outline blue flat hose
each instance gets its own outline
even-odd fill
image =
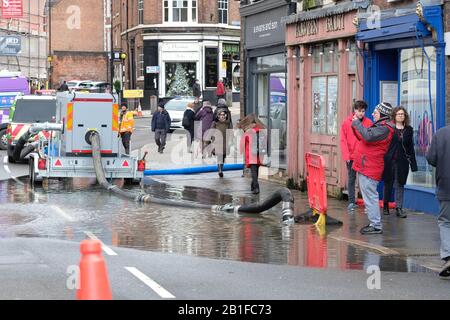
[[[218,171],[217,165],[210,166],[202,166],[186,168],[169,169],[159,170],[148,170],[144,171],[144,176],[157,175],[179,175],[194,174],[214,172]],[[225,164],[222,171],[232,171],[243,170],[244,166],[243,164]]]

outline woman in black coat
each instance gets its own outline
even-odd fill
[[[188,152],[192,154],[192,142],[194,138],[194,125],[195,119],[194,121],[195,116],[194,103],[189,103],[185,112],[184,113],[182,121],[182,125],[186,131],[187,139],[187,144]]]
[[[401,218],[405,218],[408,216],[402,211],[404,187],[406,183],[410,167],[413,172],[418,171],[414,148],[413,135],[413,129],[409,124],[409,116],[407,111],[404,107],[400,106],[392,110],[392,115],[396,128],[389,148],[384,158],[385,165],[383,174],[384,186],[384,206],[383,211],[385,215],[389,215],[389,206],[388,206],[393,184],[395,189],[396,209],[396,215]]]

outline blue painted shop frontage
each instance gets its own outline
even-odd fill
[[[425,156],[431,141],[433,133],[445,124],[445,47],[443,25],[443,14],[441,5],[432,5],[426,6],[419,3],[418,5],[382,11],[379,20],[377,16],[359,17],[358,22],[358,31],[356,39],[364,44],[359,52],[364,57],[364,98],[368,103],[369,107],[368,114],[372,114],[374,107],[381,101],[390,102],[393,106],[402,105],[407,109],[410,115],[411,125],[414,129],[414,142],[419,171],[414,173],[410,172],[405,190],[404,208],[435,214],[438,214],[438,203],[435,197],[435,184],[433,168],[428,165]]]

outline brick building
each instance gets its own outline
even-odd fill
[[[157,96],[161,98],[178,94],[176,87],[192,87],[195,79],[199,79],[206,99],[215,100],[214,92],[219,77],[224,78],[227,86],[234,94],[234,99],[238,100],[240,91],[239,70],[240,21],[239,10],[239,2],[234,0],[179,0],[175,1],[161,0],[113,0],[113,49],[127,53],[125,64],[115,63],[115,79],[122,80],[124,89],[144,89],[145,96],[140,103],[144,109],[150,108],[150,96]]]
[[[49,23],[51,31],[49,35],[49,51],[52,58],[49,77],[53,87],[58,87],[62,81],[79,80],[105,81],[109,79],[109,63],[108,54],[110,50],[110,0],[54,0],[49,2],[51,9]]]
[[[25,76],[29,78],[31,82],[37,85],[44,84],[47,78],[47,40],[46,17],[45,10],[46,0],[25,0],[22,2],[23,8],[23,13],[22,17],[9,19],[3,18],[3,14],[0,14],[0,36],[17,36],[21,38],[21,51],[17,57],[13,56],[0,56],[0,70],[7,70],[12,72],[19,71]]]

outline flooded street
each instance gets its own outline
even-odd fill
[[[164,206],[155,204],[149,205],[140,204],[109,194],[91,179],[78,179],[71,182],[55,181],[34,190],[27,184],[27,179],[23,178],[21,183],[11,180],[0,182],[0,200],[2,204],[2,214],[0,218],[0,237],[36,237],[76,241],[81,241],[89,234],[95,235],[107,245],[159,252],[174,253],[218,259],[320,268],[328,268],[364,270],[370,265],[379,265],[382,271],[417,272],[433,272],[415,263],[411,259],[397,255],[383,254],[348,241],[342,237],[357,230],[349,221],[344,221],[344,227],[328,227],[326,235],[321,236],[313,225],[298,225],[284,226],[280,223],[281,211],[279,205],[261,215],[235,215],[231,213],[215,213],[208,210]],[[158,198],[180,200],[212,205],[234,202],[244,203],[253,200],[249,197],[240,197],[203,188],[174,186],[146,179],[146,192]],[[138,186],[133,186],[129,191],[137,194],[141,191]],[[301,206],[296,206],[297,215],[302,210]]]

